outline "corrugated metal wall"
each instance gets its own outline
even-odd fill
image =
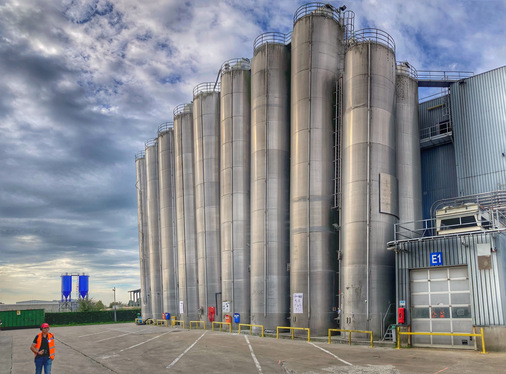
[[[457,196],[458,192],[454,145],[450,143],[440,145],[421,149],[421,156],[422,180],[422,191],[423,219],[430,219],[430,208],[435,201],[446,198]],[[435,126],[446,118],[444,114],[445,105],[449,102],[448,95],[430,100],[420,104],[419,109],[419,123],[421,144],[431,133],[428,128]]]
[[[446,144],[445,145],[429,148],[422,151],[421,156],[422,180],[422,191],[423,219],[430,219],[430,209],[433,203],[438,200],[458,196],[454,144]]]
[[[437,238],[420,241],[400,243],[402,250],[397,254],[398,272],[398,300],[406,300],[409,321],[410,292],[409,285],[409,272],[411,269],[430,268],[430,253],[437,252],[442,252],[444,266],[467,265],[471,292],[471,307],[474,325],[482,326],[493,325],[504,325],[506,310],[504,275],[506,268],[505,256],[502,252],[506,249],[505,232],[501,234],[480,233],[458,236]],[[491,243],[491,248],[496,248],[497,252],[491,252],[492,269],[488,270],[481,270],[478,265],[477,250],[478,244]]]
[[[422,134],[424,129],[434,126],[443,119],[443,107],[442,105],[448,101],[447,95],[444,97],[439,97],[419,104],[419,127]]]
[[[452,117],[454,125],[454,135],[459,195],[467,195],[492,191],[506,188],[506,66],[452,84],[450,88],[451,96]]]

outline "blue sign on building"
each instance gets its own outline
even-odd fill
[[[435,252],[430,254],[430,266],[439,266],[443,265],[442,252]]]

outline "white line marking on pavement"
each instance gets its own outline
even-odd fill
[[[79,336],[78,338],[85,337],[93,335],[101,334],[106,333],[114,330],[106,330],[104,331],[103,331],[96,333],[87,334]]]
[[[194,343],[190,346],[180,355],[169,365],[168,364],[167,369],[169,369],[173,366],[197,343],[207,332],[206,330]]]
[[[132,333],[127,333],[117,336],[106,338],[96,341],[96,342],[100,342],[112,339],[119,338],[119,337],[131,334]]]
[[[162,334],[152,338],[145,341],[132,346],[121,350],[119,351],[122,352],[131,349],[146,343],[150,341],[158,338],[165,335],[170,333],[170,330],[169,332]]]
[[[251,345],[247,336],[246,335],[244,336],[246,340],[250,351],[253,359],[257,368],[259,373],[262,373],[262,370],[258,360],[257,359],[254,353]]]
[[[310,342],[310,344],[323,351],[327,353],[335,358],[340,361],[350,366],[352,366],[354,365],[342,359],[330,352],[318,346],[313,343]]]

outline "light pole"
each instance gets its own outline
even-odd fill
[[[113,301],[114,299],[113,303],[114,315],[114,322],[117,322],[116,311],[116,298],[115,296],[116,290],[115,286],[112,290],[113,290],[114,296]]]

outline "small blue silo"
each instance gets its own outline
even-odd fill
[[[84,274],[79,276],[79,295],[81,299],[87,298],[89,289],[89,276]]]
[[[62,301],[67,301],[67,299],[71,300],[72,282],[72,276],[67,274],[61,276],[62,280],[61,292],[62,294]]]

